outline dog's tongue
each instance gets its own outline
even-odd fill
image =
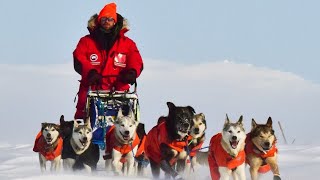
[[[124,137],[124,140],[129,140],[129,137]]]
[[[238,141],[232,141],[230,142],[232,147],[233,148],[235,149],[237,147],[238,143]]]
[[[129,140],[130,138],[130,136],[123,136],[124,141],[125,140]]]

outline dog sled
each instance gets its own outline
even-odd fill
[[[90,121],[93,131],[92,143],[98,145],[101,150],[105,150],[105,136],[108,131],[112,126],[115,119],[120,108],[125,112],[123,113],[128,113],[130,109],[133,111],[136,120],[140,122],[140,111],[138,98],[137,91],[137,85],[135,82],[134,86],[134,90],[132,92],[122,91],[97,90],[92,90],[89,88],[87,95],[86,106],[85,110],[86,116],[90,118]]]

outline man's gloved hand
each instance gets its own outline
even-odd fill
[[[93,69],[89,71],[88,75],[87,79],[88,77],[88,84],[91,85],[100,85],[102,80],[102,78],[101,74],[98,73],[97,70]]]
[[[128,69],[130,70],[125,70],[120,73],[120,78],[121,82],[133,85],[136,81],[137,75],[136,71],[133,69]]]

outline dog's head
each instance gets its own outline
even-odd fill
[[[80,125],[77,121],[74,121],[74,124],[72,132],[72,138],[77,146],[81,149],[82,149],[90,145],[92,137],[92,129],[90,124],[90,120],[87,120],[85,124],[84,125]]]
[[[66,121],[65,122],[64,117],[65,116],[61,115],[60,120],[60,131],[62,138],[64,138],[68,137],[72,135],[73,125],[74,127],[74,123],[73,119],[72,121]]]
[[[131,140],[132,140],[136,130],[139,123],[140,122],[136,121],[134,114],[130,108],[128,115],[127,116],[123,115],[121,107],[118,112],[116,120],[114,121],[115,129],[117,136],[123,142],[127,142]]]
[[[254,145],[260,150],[265,152],[266,151],[270,150],[271,148],[274,144],[276,140],[276,139],[272,125],[272,121],[271,117],[269,117],[266,124],[257,124],[255,120],[253,118],[252,121],[252,128],[250,134],[251,139]]]
[[[59,125],[52,123],[42,123],[41,125],[41,129],[42,135],[44,138],[47,144],[52,144],[57,141],[58,138],[60,133],[59,134],[60,129]]]
[[[224,142],[229,145],[232,149],[236,149],[240,147],[238,146],[241,145],[245,142],[246,136],[246,135],[243,123],[243,116],[240,116],[239,120],[235,123],[231,123],[227,115],[226,114],[226,119],[223,127],[222,136]]]
[[[175,139],[181,140],[187,136],[190,130],[191,126],[191,122],[192,122],[195,111],[194,110],[191,106],[182,107],[176,106],[171,102],[167,102],[168,107],[169,109],[169,113],[168,117],[166,121],[168,132],[169,133],[174,133],[172,137]]]
[[[192,121],[191,120],[191,125],[190,134],[194,139],[199,138],[203,136],[207,127],[206,128],[206,124],[205,115],[203,113],[199,113],[199,114],[194,115],[194,117]]]

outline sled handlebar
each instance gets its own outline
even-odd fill
[[[118,91],[113,92],[106,90],[89,90],[87,96],[93,97],[112,98],[117,98],[134,99],[138,99],[138,97],[136,93],[134,92],[116,92]]]
[[[117,94],[121,94],[121,92],[119,92],[112,90],[114,91],[106,90],[95,90],[96,92],[100,94],[100,93],[104,94],[103,93],[107,94],[107,93],[111,94],[109,93],[113,92]],[[133,92],[128,92],[125,94],[136,94],[137,90],[137,83],[135,80],[134,84],[131,85],[134,85],[134,89]],[[120,76],[118,75],[105,75],[107,76],[102,76],[102,78],[118,77]],[[95,91],[91,91],[92,88],[91,87],[93,86],[89,86],[89,91],[93,92]],[[101,84],[99,85],[93,85],[97,87],[100,86],[101,88]],[[114,97],[113,95],[112,97]]]

